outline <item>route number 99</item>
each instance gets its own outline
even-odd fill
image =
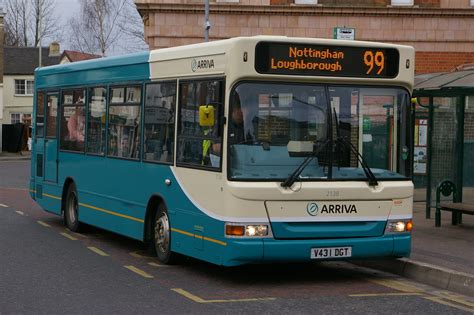
[[[381,74],[384,68],[385,62],[385,57],[383,52],[379,51],[366,51],[364,54],[364,62],[368,69],[366,73],[371,75],[372,71],[376,71],[376,74],[379,75]]]

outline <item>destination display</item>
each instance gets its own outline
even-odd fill
[[[312,45],[285,43],[261,42],[256,45],[255,60],[255,68],[257,72],[264,74],[299,75],[320,76],[358,77],[379,78],[393,78],[398,75],[399,67],[399,54],[398,50],[391,48],[363,47],[340,46],[330,45]]]

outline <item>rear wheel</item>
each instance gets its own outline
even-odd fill
[[[173,264],[176,260],[176,254],[171,251],[171,226],[166,208],[162,205],[160,205],[155,215],[154,221],[153,234],[153,241],[157,256],[159,261],[165,264]]]
[[[64,218],[66,225],[68,229],[74,232],[79,232],[81,226],[78,217],[79,209],[78,204],[78,200],[76,187],[74,183],[71,183],[68,188],[66,195],[66,199],[64,213]]]

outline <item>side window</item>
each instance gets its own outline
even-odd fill
[[[47,99],[46,116],[46,137],[51,138],[56,138],[57,127],[57,123],[58,101],[58,96],[56,95],[48,95]]]
[[[109,123],[108,142],[108,156],[135,159],[139,159],[140,147],[140,118],[141,86],[131,86],[129,87],[114,87],[110,89]]]
[[[220,169],[221,163],[222,132],[224,93],[224,80],[203,80],[180,83],[179,96],[180,103],[179,114],[177,160],[178,163],[196,167],[201,167],[215,169]],[[205,107],[207,115],[215,117],[213,122],[200,123],[200,107]]]
[[[36,110],[36,120],[35,118],[36,124],[36,136],[39,137],[43,137],[44,135],[44,113],[45,115],[44,108],[44,92],[42,91],[38,91],[37,93],[37,97],[36,101],[37,105]]]
[[[87,141],[87,152],[92,154],[103,155],[105,154],[106,120],[106,109],[107,91],[105,87],[97,87],[93,88],[89,88],[88,126]]]
[[[173,163],[174,145],[175,112],[176,98],[176,82],[151,83],[146,86],[145,107],[145,115],[144,160],[169,163]]]
[[[60,149],[63,150],[84,152],[85,128],[85,89],[75,89],[73,90],[66,90],[62,92],[61,113],[60,140]]]

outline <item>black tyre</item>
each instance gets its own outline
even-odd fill
[[[157,257],[160,262],[164,264],[172,264],[176,262],[177,255],[171,251],[171,226],[166,208],[162,204],[158,208],[154,218],[153,225],[153,242]]]
[[[64,213],[64,220],[67,228],[73,232],[79,232],[81,227],[78,217],[79,212],[78,199],[76,187],[74,183],[71,183],[68,188],[66,195],[66,199]]]

